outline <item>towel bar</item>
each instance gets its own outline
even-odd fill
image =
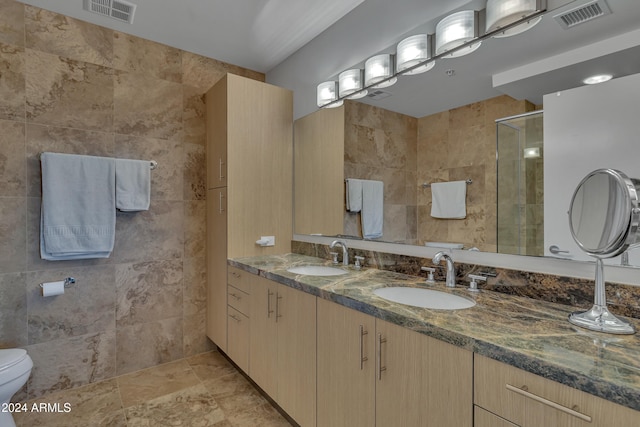
[[[431,183],[424,183],[420,186],[423,188],[429,188],[431,185]],[[470,178],[465,181],[467,185],[471,185],[473,181]]]
[[[149,161],[150,165],[150,169],[153,170],[157,168],[158,166],[158,162],[154,160],[151,160]],[[42,152],[37,154],[39,159],[42,153]]]

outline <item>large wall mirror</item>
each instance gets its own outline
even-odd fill
[[[585,260],[570,236],[567,212],[573,189],[588,171],[603,167],[640,172],[631,161],[640,157],[640,121],[631,117],[640,95],[640,6],[621,0],[606,0],[612,13],[570,30],[556,31],[552,10],[530,31],[508,39],[488,39],[476,53],[436,65],[433,70],[418,76],[400,76],[398,83],[371,97],[346,102],[341,108],[319,110],[295,120],[295,234],[361,236],[359,215],[345,210],[345,179],[354,178],[384,181],[384,234],[380,241],[423,246],[425,242],[462,243],[464,248],[488,252]],[[437,220],[430,216],[431,192],[424,184],[471,179],[466,191],[467,214],[465,219]],[[582,86],[582,77],[609,70],[615,79],[597,86]],[[630,257],[610,259],[614,264],[640,265],[640,256],[632,252]],[[547,33],[552,33],[556,44],[537,44]],[[556,45],[563,45],[568,56],[554,56]],[[512,63],[499,58],[511,53],[519,58]],[[492,61],[502,63],[502,72],[491,68]],[[583,2],[567,2],[561,12]],[[566,58],[585,54],[582,60],[571,62]],[[586,48],[577,39],[588,33]],[[519,67],[524,58],[529,57],[530,67]],[[566,67],[557,65],[567,59]]]

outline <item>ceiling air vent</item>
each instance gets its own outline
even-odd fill
[[[134,13],[136,9],[136,5],[123,0],[84,0],[84,9],[91,12],[124,22],[131,24],[133,23]]]
[[[611,11],[605,0],[593,0],[570,10],[554,16],[554,18],[564,29],[568,29],[580,24],[597,18],[611,13]]]
[[[376,90],[369,92],[367,95],[368,98],[375,100],[379,100],[391,96],[391,93],[381,90]]]

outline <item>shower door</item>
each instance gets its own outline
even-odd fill
[[[497,239],[498,253],[541,256],[544,252],[543,159],[543,113],[541,110],[496,120],[497,150]]]

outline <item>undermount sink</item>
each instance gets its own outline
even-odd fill
[[[338,268],[327,266],[304,265],[304,266],[291,267],[286,271],[296,274],[315,276],[335,276],[347,274],[345,270]]]
[[[464,309],[472,307],[476,305],[475,301],[457,295],[429,289],[405,287],[386,287],[374,290],[374,294],[384,299],[394,302],[411,306],[432,309],[440,309],[447,310]]]

